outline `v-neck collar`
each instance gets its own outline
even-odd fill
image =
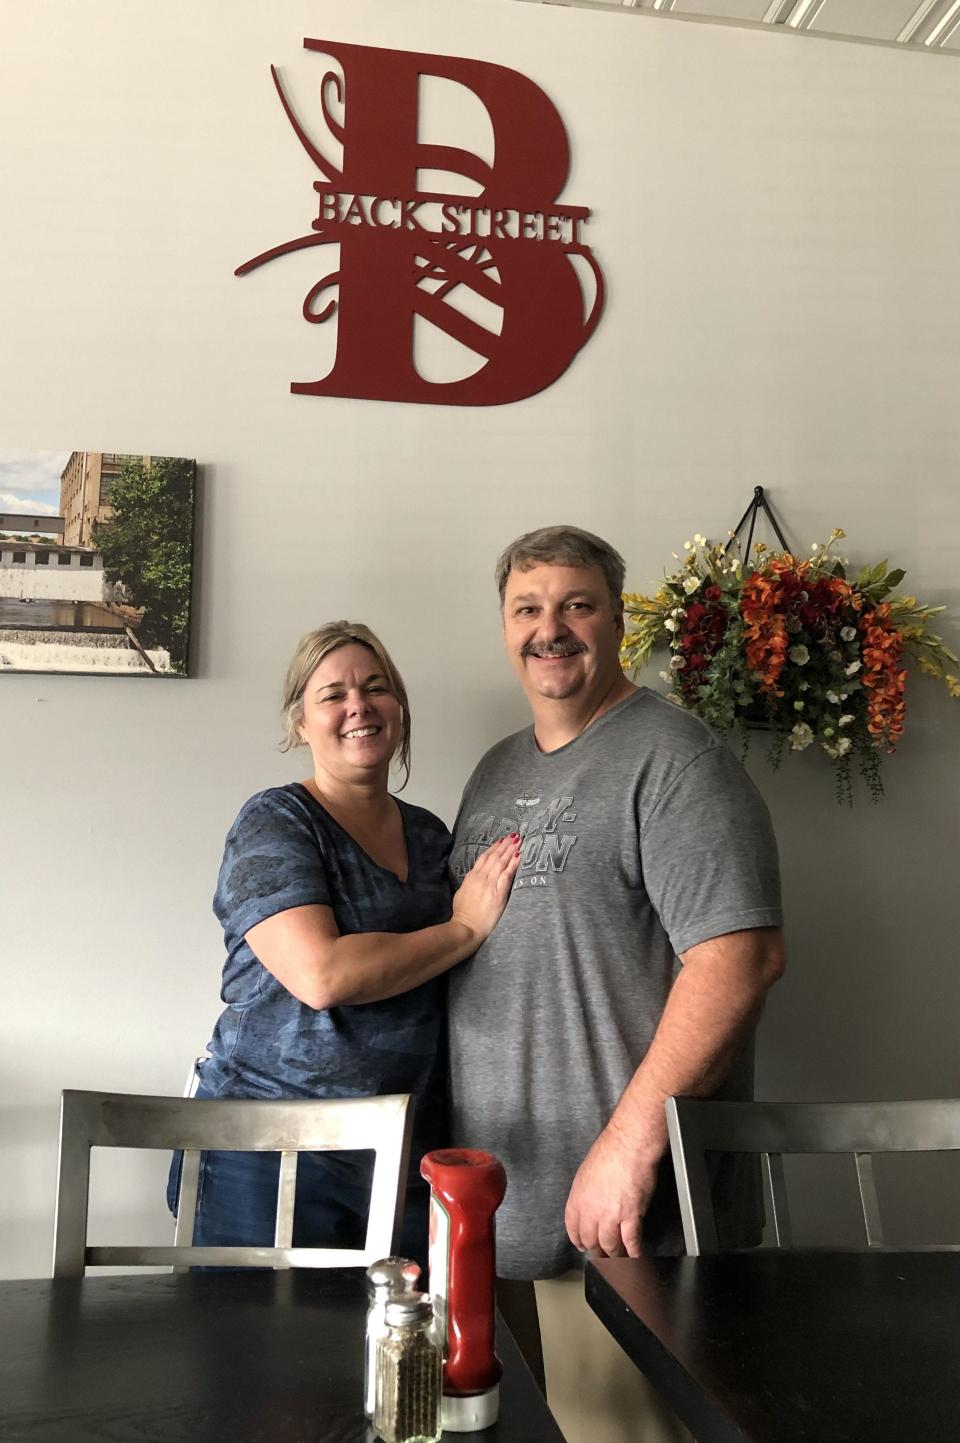
[[[402,879],[397,872],[377,861],[354,836],[310,790],[305,783],[299,781],[293,784],[304,792],[314,807],[318,808],[329,821],[373,867],[402,887],[409,885],[413,870],[413,859],[404,805],[397,797],[391,797],[398,809],[402,826],[407,865],[407,875]]]

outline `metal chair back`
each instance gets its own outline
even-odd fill
[[[53,1276],[82,1276],[87,1265],[150,1265],[290,1268],[366,1265],[392,1252],[401,1221],[409,1161],[413,1108],[410,1095],[306,1101],[179,1098],[67,1090],[62,1093]],[[179,1207],[173,1246],[91,1246],[87,1243],[90,1149],[94,1147],[183,1150]],[[202,1150],[273,1152],[281,1154],[274,1246],[194,1247],[192,1241]],[[365,1243],[361,1250],[293,1247],[292,1239],[298,1153],[305,1151],[360,1150],[376,1151]]]
[[[737,1102],[676,1097],[667,1100],[666,1111],[687,1254],[716,1253],[720,1248],[714,1215],[706,1159],[707,1152],[751,1153],[761,1155],[771,1204],[771,1231],[776,1247],[792,1246],[792,1233],[782,1162],[783,1154],[852,1154],[855,1162],[867,1247],[883,1247],[883,1234],[871,1156],[875,1153],[960,1150],[960,1099],[859,1103],[799,1103]]]

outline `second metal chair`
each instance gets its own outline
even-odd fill
[[[792,1237],[781,1155],[847,1153],[854,1157],[867,1245],[874,1248],[884,1244],[871,1155],[877,1153],[924,1151],[951,1151],[960,1149],[960,1099],[859,1103],[791,1103],[714,1101],[680,1097],[667,1100],[667,1119],[687,1253],[693,1255],[720,1251],[712,1204],[706,1158],[706,1152],[758,1153],[763,1159],[771,1203],[771,1229],[776,1246],[791,1246]]]

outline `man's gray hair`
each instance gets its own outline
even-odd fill
[[[522,572],[541,564],[599,568],[603,575],[615,610],[621,609],[625,572],[624,559],[610,544],[593,534],[573,526],[552,526],[538,529],[523,535],[509,545],[498,558],[495,574],[502,607],[509,573],[514,570]]]

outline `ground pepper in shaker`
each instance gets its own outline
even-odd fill
[[[368,1298],[364,1367],[364,1410],[367,1418],[372,1420],[374,1412],[376,1376],[376,1351],[378,1340],[386,1333],[385,1312],[386,1301],[391,1294],[401,1294],[415,1290],[422,1269],[415,1261],[395,1256],[390,1256],[373,1263],[366,1271]]]
[[[502,1368],[495,1352],[495,1233],[494,1214],[506,1191],[506,1173],[501,1163],[489,1153],[466,1149],[449,1149],[430,1152],[421,1161],[421,1173],[431,1186],[429,1257],[430,1287],[437,1316],[436,1330],[444,1351],[442,1416],[443,1429],[452,1432],[468,1432],[489,1427],[497,1421]]]
[[[385,1307],[386,1332],[377,1342],[375,1399],[373,1429],[385,1443],[437,1443],[441,1435],[441,1397],[442,1359],[439,1345],[433,1333],[433,1311],[430,1298],[424,1293],[408,1292],[389,1297]]]

